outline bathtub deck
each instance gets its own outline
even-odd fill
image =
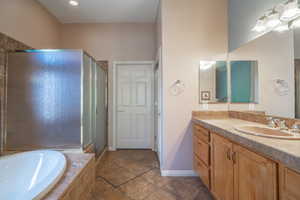
[[[43,200],[56,200],[61,199],[65,200],[78,198],[81,194],[82,195],[78,189],[77,185],[80,184],[83,191],[84,184],[91,186],[90,184],[93,184],[95,176],[94,171],[87,168],[95,168],[95,158],[94,154],[76,153],[64,153],[67,159],[67,168],[63,177],[51,191],[46,196]],[[84,194],[89,194],[86,190]],[[77,197],[73,197],[75,194]]]

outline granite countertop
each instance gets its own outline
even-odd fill
[[[287,167],[299,172],[300,174],[300,140],[284,140],[280,139],[268,138],[252,135],[241,133],[233,128],[237,126],[250,125],[263,125],[261,124],[232,118],[218,119],[204,119],[193,117],[193,122],[197,123],[202,126],[209,129],[214,132],[216,132],[224,137],[249,149],[266,156],[275,161],[277,161],[283,164]]]
[[[93,158],[94,160],[95,155],[91,153],[77,153],[63,152],[67,160],[67,167],[65,172],[62,178],[61,179],[49,193],[42,199],[45,200],[56,200],[60,198],[65,192],[74,180],[88,164]]]

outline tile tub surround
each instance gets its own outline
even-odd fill
[[[42,200],[87,200],[91,199],[92,191],[94,187],[95,181],[95,158],[94,154],[74,153],[65,153],[67,160],[67,168],[65,174],[52,191],[50,191],[46,197]]]
[[[252,125],[261,125],[261,123],[257,123],[238,119],[234,118],[220,119],[202,119],[198,117],[193,117],[193,122],[198,124],[230,140],[255,152],[265,156],[275,161],[279,162],[292,169],[300,173],[300,141],[284,140],[270,138],[266,138],[242,133],[234,129],[235,126]]]
[[[2,152],[3,144],[3,136],[5,120],[6,120],[5,115],[6,117],[5,108],[5,103],[6,83],[6,75],[7,77],[6,70],[7,66],[6,64],[7,60],[6,62],[7,53],[10,51],[21,50],[32,49],[32,48],[4,34],[3,35],[0,31],[0,124],[1,128],[0,139],[0,153]]]

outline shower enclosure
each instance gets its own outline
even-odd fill
[[[106,73],[97,63],[93,58],[81,50],[29,50],[25,51],[9,53],[8,58],[7,98],[6,102],[7,112],[6,126],[4,130],[5,140],[5,150],[27,150],[44,148],[59,149],[84,149],[93,144],[97,153],[100,153],[104,148],[106,144],[106,97]]]

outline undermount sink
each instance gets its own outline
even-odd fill
[[[236,130],[243,133],[248,134],[264,137],[280,139],[291,140],[300,140],[300,134],[295,134],[288,131],[278,130],[280,129],[275,129],[267,127],[259,126],[239,126],[234,128],[236,129]]]

